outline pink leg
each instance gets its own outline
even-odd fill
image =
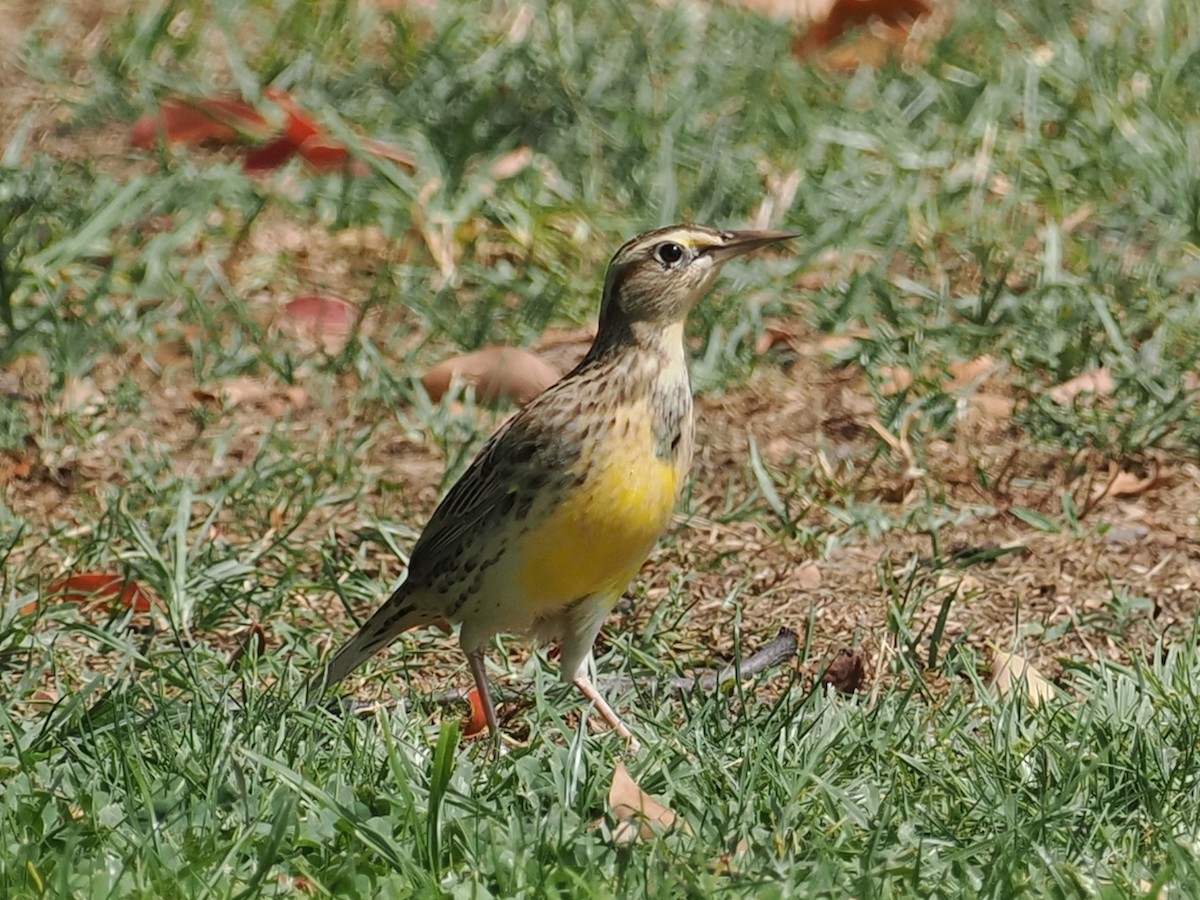
[[[485,718],[489,731],[494,738],[499,738],[500,734],[496,711],[490,693],[486,673],[484,654],[482,648],[468,653],[468,659],[483,708]]]
[[[599,693],[586,675],[579,675],[573,680],[574,684],[587,699],[594,705],[601,716],[618,734],[629,742],[630,749],[636,752],[641,748],[636,739],[607,702]]]

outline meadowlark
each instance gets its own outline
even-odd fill
[[[602,624],[667,527],[691,464],[694,433],[693,403],[684,345],[684,319],[714,282],[725,261],[795,235],[763,231],[724,232],[698,226],[678,225],[652,231],[628,241],[611,259],[604,284],[597,336],[582,361],[567,375],[532,400],[494,434],[438,506],[412,551],[406,579],[310,683],[310,702],[410,628],[444,622],[461,624],[460,642],[470,665],[490,732],[500,734],[485,671],[484,647],[497,632],[526,633],[541,641],[559,641],[562,676],[573,683],[618,733],[635,744],[631,733],[587,677],[592,646]]]

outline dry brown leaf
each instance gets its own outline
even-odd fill
[[[764,172],[764,195],[757,209],[751,218],[752,227],[759,230],[767,230],[780,224],[778,220],[792,206],[803,177],[799,170],[792,170],[781,176],[768,171]]]
[[[514,177],[528,168],[533,159],[534,153],[532,147],[522,146],[503,155],[490,165],[489,173],[494,180],[501,181]]]
[[[869,337],[869,333],[863,332],[851,332],[846,334],[826,335],[819,339],[816,344],[819,351],[830,356],[839,356],[858,344],[862,340]]]
[[[677,818],[676,813],[642,790],[629,774],[623,763],[617,762],[608,799],[609,808],[617,822],[613,834],[614,842],[620,845],[629,844],[638,837],[649,840],[673,827]],[[683,822],[680,827],[690,832],[687,823]]]
[[[943,572],[938,576],[937,583],[938,588],[952,591],[954,599],[971,599],[982,591],[983,586],[979,579],[970,574],[959,574],[951,572]]]
[[[819,587],[822,582],[822,575],[820,569],[815,563],[809,562],[800,567],[797,571],[795,577],[795,582],[798,587],[805,590],[813,590]]]
[[[1061,405],[1069,405],[1079,394],[1090,393],[1100,397],[1111,394],[1115,386],[1110,370],[1106,367],[1083,373],[1044,392],[1051,400]]]
[[[80,378],[68,376],[65,381],[64,388],[55,407],[55,412],[60,415],[71,414],[87,416],[93,416],[101,410],[106,401],[105,395],[90,378]]]
[[[246,376],[240,376],[225,380],[212,389],[193,389],[192,396],[198,401],[208,403],[218,403],[228,408],[232,408],[240,405],[260,403],[272,395],[265,382]]]
[[[267,652],[267,640],[265,631],[259,623],[255,622],[241,631],[239,643],[230,656],[227,665],[231,668],[238,664],[246,655],[252,651],[254,656],[260,657]]]
[[[840,693],[855,693],[867,682],[867,657],[860,649],[842,648],[827,664],[821,675],[821,683],[831,686]]]
[[[881,393],[886,396],[894,395],[908,388],[913,383],[913,375],[904,367],[882,366],[879,370],[879,388]]]
[[[9,451],[0,452],[0,488],[16,479],[22,479],[28,477],[33,472],[33,461],[25,455]]]
[[[821,60],[824,67],[838,73],[852,74],[862,67],[879,68],[886,64],[888,60],[901,53],[908,43],[909,33],[907,29],[879,25],[838,46],[822,51]],[[812,54],[811,50],[797,50],[794,42],[793,52],[800,60]]]
[[[834,0],[730,0],[730,5],[749,10],[765,17],[777,19],[790,19],[798,22],[805,23],[824,18],[833,5]]]
[[[1018,654],[997,650],[993,656],[992,667],[993,672],[992,687],[997,697],[1003,697],[1018,689],[1023,689],[1032,705],[1036,706],[1054,697],[1056,693],[1054,686],[1031,664]]]
[[[732,852],[723,852],[715,862],[709,865],[709,869],[715,874],[730,876],[739,874],[742,870],[742,859],[749,849],[749,843],[744,838],[739,840]]]
[[[389,249],[392,243],[383,229],[373,225],[347,228],[333,234],[333,243],[338,248],[372,254],[383,254]]]
[[[1068,235],[1076,230],[1092,216],[1095,211],[1094,205],[1090,203],[1086,203],[1073,213],[1064,218],[1060,226],[1062,232]]]
[[[931,8],[925,0],[836,0],[825,16],[813,25],[807,36],[816,50],[827,47],[852,29],[876,21],[889,27],[907,29],[913,21],[930,14]]]
[[[1137,496],[1157,486],[1161,480],[1157,471],[1143,477],[1125,470],[1118,470],[1113,466],[1106,481],[1102,483],[1098,481],[1093,486],[1092,494],[1093,502],[1107,497]]]
[[[798,330],[793,326],[776,321],[765,322],[763,332],[756,343],[755,350],[758,355],[763,355],[777,347],[783,347],[796,352],[797,348]]]
[[[971,395],[967,401],[969,409],[983,418],[1000,421],[1006,421],[1011,419],[1015,406],[1013,399],[1008,397],[987,393],[977,393]]]
[[[924,0],[836,0],[824,16],[815,18],[811,27],[795,36],[792,43],[792,53],[799,60],[817,59],[829,68],[839,71],[854,71],[861,65],[878,66],[892,56],[907,49],[914,23],[929,16],[933,8]],[[857,29],[855,37],[834,48],[848,33]]]
[[[197,388],[192,391],[192,398],[198,402],[221,406],[227,409],[248,405],[259,407],[271,415],[281,415],[289,409],[302,409],[308,405],[309,397],[304,389],[296,385],[273,388],[263,381],[245,376],[240,376],[226,380],[211,388]]]
[[[443,361],[432,368],[422,378],[422,383],[432,400],[439,401],[456,380],[473,387],[479,400],[491,404],[506,401],[525,403],[559,379],[560,373],[554,366],[537,356],[520,348],[493,346]]]
[[[952,362],[947,368],[950,379],[944,386],[946,390],[955,391],[960,391],[983,384],[993,374],[999,369],[999,365],[992,357],[986,355],[967,361]]]

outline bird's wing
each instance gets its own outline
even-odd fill
[[[474,532],[489,515],[497,513],[502,502],[528,485],[529,476],[533,473],[560,468],[572,462],[564,451],[563,437],[552,429],[538,427],[539,417],[527,415],[532,407],[527,406],[492,436],[479,452],[467,470],[452,487],[436,509],[414,547],[410,558],[409,579],[419,581],[444,558],[456,555],[464,537]]]

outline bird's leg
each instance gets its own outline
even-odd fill
[[[483,709],[485,718],[489,731],[493,738],[499,738],[500,734],[496,711],[491,697],[486,673],[484,653],[482,648],[478,648],[467,653],[470,668],[473,675]]]
[[[573,683],[584,696],[594,705],[601,716],[620,736],[627,740],[632,751],[637,752],[640,748],[639,743],[608,703],[599,693],[586,675],[580,674],[573,679]]]

